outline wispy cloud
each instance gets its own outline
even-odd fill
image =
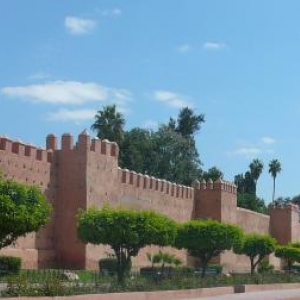
[[[95,26],[96,28],[97,23],[95,20],[89,19],[85,19],[72,16],[69,16],[65,17],[65,23],[64,21],[65,27],[70,34],[75,35],[82,35],[87,34],[94,30]]]
[[[52,113],[48,114],[47,119],[51,121],[80,121],[93,119],[96,113],[96,110],[88,109],[73,110],[67,109],[60,109],[59,111]]]
[[[242,156],[248,158],[252,158],[256,157],[263,152],[262,151],[262,150],[258,148],[252,147],[242,147],[237,149],[232,153],[232,154],[236,156]]]
[[[99,10],[100,14],[105,17],[118,17],[122,15],[122,13],[121,9],[117,8],[115,8],[111,9]]]
[[[38,72],[29,76],[29,80],[41,80],[49,78],[51,76],[47,73],[43,72]]]
[[[188,44],[181,44],[183,45],[179,45],[177,48],[177,51],[180,53],[186,53],[192,50],[192,46]]]
[[[275,152],[273,148],[272,147],[277,141],[273,138],[265,136],[256,141],[256,142],[243,141],[239,141],[237,144],[237,149],[229,153],[230,156],[238,156],[252,159],[259,156],[260,155],[265,155],[272,154]]]
[[[109,88],[96,83],[90,82],[86,83],[75,81],[55,81],[50,83],[32,85],[22,86],[4,87],[0,90],[2,94],[8,97],[16,98],[24,100],[28,100],[36,102],[41,102],[55,104],[61,104],[76,105],[94,101],[113,101],[120,105],[130,100],[132,96],[130,91],[123,89]]]
[[[225,43],[215,42],[206,42],[203,44],[203,48],[206,50],[220,50],[226,47],[227,45]]]
[[[169,91],[163,90],[159,90],[154,92],[154,98],[155,100],[163,102],[168,105],[175,108],[179,108],[186,107],[186,106],[191,107],[193,106],[188,97],[183,95]]]
[[[261,140],[262,143],[267,145],[271,145],[276,143],[277,142],[276,139],[272,138],[273,137],[269,137],[265,136],[267,137],[262,137]]]

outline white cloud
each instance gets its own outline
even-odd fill
[[[275,153],[274,149],[272,149],[272,145],[274,145],[277,141],[273,138],[265,136],[261,138],[255,142],[251,142],[243,140],[238,142],[237,149],[228,154],[234,156],[240,156],[244,157],[248,159],[252,159],[257,157],[260,155],[269,155]]]
[[[261,140],[262,143],[268,145],[275,144],[277,142],[276,139],[275,139],[271,137],[262,137]]]
[[[180,53],[186,53],[192,50],[192,46],[188,44],[183,44],[177,47],[177,51]]]
[[[29,79],[32,80],[40,80],[45,79],[50,77],[51,76],[47,73],[43,72],[39,72],[34,74],[33,74],[29,76]]]
[[[48,120],[55,121],[81,121],[86,120],[93,119],[96,113],[96,110],[88,109],[74,110],[64,109],[60,109],[60,110],[54,113],[50,113],[47,118]]]
[[[75,35],[82,35],[90,33],[96,26],[97,22],[96,21],[91,19],[87,19],[79,18],[71,16],[67,16],[64,23],[67,30],[70,34]]]
[[[109,88],[92,82],[85,83],[74,81],[56,81],[48,83],[32,85],[22,86],[5,87],[0,90],[3,95],[10,97],[37,102],[41,102],[55,104],[63,104],[76,105],[94,101],[108,101],[115,102],[120,105],[125,104],[125,102],[131,99],[131,94],[128,90],[122,89]]]
[[[164,90],[154,91],[154,98],[155,100],[163,102],[172,107],[178,108],[182,108],[188,106],[188,107],[192,107],[192,105],[188,98],[185,96],[169,91]]]
[[[241,147],[234,151],[232,154],[238,156],[243,156],[249,158],[253,158],[262,153],[262,150],[258,148],[254,147]]]
[[[102,10],[100,11],[101,15],[107,17],[117,17],[121,16],[122,12],[121,9],[117,8],[112,8],[114,9],[110,9]]]
[[[226,44],[225,43],[211,42],[207,42],[203,44],[203,48],[207,50],[220,50],[226,47]]]

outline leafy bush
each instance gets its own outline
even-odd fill
[[[258,273],[270,273],[274,271],[274,266],[268,262],[268,261],[264,259],[264,260],[261,261],[258,265]]]
[[[99,260],[99,268],[101,273],[107,275],[115,275],[117,271],[117,259],[113,257],[107,257],[109,258],[104,258]]]
[[[21,258],[17,257],[9,256],[0,256],[0,276],[2,275],[15,274],[19,273],[19,272],[21,268]]]

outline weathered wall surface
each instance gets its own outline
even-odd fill
[[[237,210],[237,225],[241,227],[244,231],[246,233],[252,233],[269,234],[270,228],[270,216],[263,214],[262,214],[238,207]]]
[[[52,172],[51,164],[53,157],[53,153],[50,151],[43,150],[23,143],[18,141],[13,141],[5,137],[0,137],[0,168],[5,178],[12,179],[25,184],[38,186],[45,194],[49,202],[53,204],[56,197],[56,191],[52,179],[54,174]],[[30,234],[23,238],[18,239],[15,247],[2,249],[0,253],[10,255],[17,255],[22,257],[24,267],[35,268],[49,265],[53,261],[55,254],[53,250],[53,238],[54,216],[52,216],[50,223],[36,234]]]
[[[191,188],[178,185],[151,177],[118,168],[118,145],[105,140],[103,141],[93,139],[90,143],[90,151],[87,157],[87,207],[95,206],[100,208],[105,204],[130,208],[135,209],[151,209],[162,213],[179,222],[190,220],[193,213],[193,189]],[[99,257],[106,257],[107,252],[112,252],[106,247],[88,245],[86,249],[86,266],[93,269],[98,267],[98,263]],[[146,259],[146,253],[158,251],[158,247],[147,247],[139,252],[138,257],[133,259],[133,267],[149,265]],[[165,251],[173,253],[185,262],[186,260],[186,252],[170,248]]]
[[[0,137],[0,168],[3,172],[4,176],[26,184],[36,185],[40,187],[53,207],[53,211],[50,223],[38,232],[18,239],[15,247],[10,247],[1,250],[0,254],[16,255],[23,257],[23,267],[28,268],[61,266],[62,267],[97,268],[99,258],[107,256],[111,251],[109,247],[85,245],[77,239],[76,228],[76,215],[79,209],[86,209],[93,206],[100,208],[106,203],[114,207],[120,206],[136,209],[151,209],[162,213],[179,222],[183,222],[192,219],[214,219],[219,221],[238,225],[246,232],[269,233],[283,244],[300,239],[299,211],[297,206],[270,207],[270,216],[259,214],[245,209],[237,208],[236,188],[232,183],[221,181],[196,182],[194,188],[187,187],[119,168],[118,163],[118,145],[105,140],[91,139],[87,133],[83,132],[76,143],[71,135],[63,134],[59,148],[57,138],[53,135],[48,136],[46,142],[46,150],[39,149],[4,137]],[[250,268],[248,258],[237,256],[228,251],[214,260],[223,264],[227,270],[238,269],[242,270]],[[134,267],[148,265],[145,253],[158,251],[158,247],[148,247],[141,250],[140,255],[132,261]],[[172,252],[185,261],[192,262],[183,251],[167,248],[166,251]],[[271,257],[271,261],[276,263],[279,261]]]

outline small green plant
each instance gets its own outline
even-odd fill
[[[18,274],[20,270],[21,266],[21,258],[17,257],[9,256],[0,256],[0,276],[12,274]]]
[[[258,270],[258,273],[262,274],[266,273],[270,273],[274,271],[274,266],[271,264],[270,264],[268,260],[264,259],[258,264],[257,272]]]
[[[155,252],[152,256],[150,253],[147,253],[146,255],[148,259],[151,263],[151,267],[153,268],[155,264],[162,264],[160,265],[162,272],[167,264],[169,267],[172,266],[172,265],[177,267],[182,264],[182,261],[173,254],[159,250],[156,254]]]

